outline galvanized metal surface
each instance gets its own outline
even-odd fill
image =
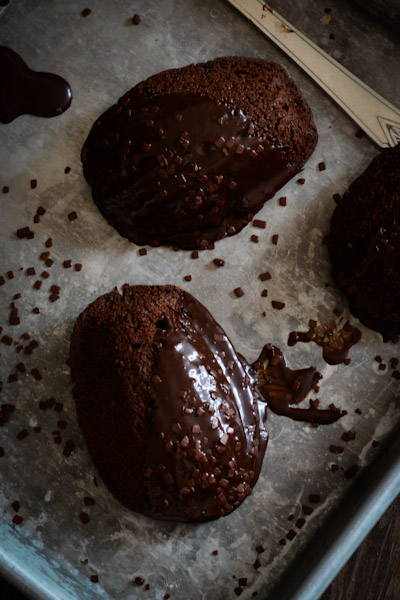
[[[310,317],[328,322],[336,305],[348,316],[345,300],[330,282],[328,253],[322,243],[333,208],[332,193],[341,193],[378,151],[367,139],[356,139],[354,126],[304,74],[224,1],[144,0],[133,7],[124,2],[99,0],[91,5],[92,13],[86,18],[79,16],[84,6],[76,2],[13,2],[0,21],[0,42],[20,52],[32,68],[60,73],[71,83],[74,95],[72,106],[63,116],[48,120],[25,116],[0,129],[0,186],[10,186],[9,194],[0,194],[2,274],[13,268],[15,277],[0,288],[3,332],[17,340],[27,330],[40,344],[29,357],[1,344],[2,402],[13,402],[18,408],[0,434],[5,456],[0,459],[0,568],[38,599],[107,599],[162,598],[168,592],[173,599],[222,599],[235,597],[236,577],[248,577],[241,598],[268,597],[277,581],[295,564],[302,551],[311,553],[313,537],[339,505],[349,485],[340,468],[335,474],[329,468],[333,461],[345,469],[357,462],[364,468],[372,462],[380,449],[372,448],[372,439],[385,440],[400,420],[399,387],[388,371],[379,371],[374,358],[379,353],[386,362],[399,354],[398,346],[382,343],[379,335],[362,327],[362,341],[352,349],[350,366],[327,367],[322,360],[320,348],[311,344],[287,348],[287,335],[291,330],[306,328]],[[242,354],[252,361],[266,341],[282,347],[292,368],[314,365],[325,375],[318,396],[323,405],[335,402],[350,413],[332,427],[314,429],[270,414],[269,427],[271,438],[261,476],[253,495],[231,516],[203,526],[159,523],[125,511],[94,478],[95,474],[75,419],[67,359],[69,338],[76,316],[94,297],[124,283],[175,283],[190,291],[211,310]],[[262,57],[283,63],[300,86],[314,113],[320,137],[317,149],[304,170],[305,186],[290,182],[280,193],[289,199],[285,209],[272,198],[258,215],[268,221],[267,230],[248,228],[192,261],[189,253],[163,248],[151,249],[145,257],[107,225],[94,206],[80,168],[79,151],[94,119],[136,82],[160,70],[233,53]],[[330,25],[321,24],[325,4],[281,1],[280,13],[393,104],[399,104],[398,39],[344,3],[336,2]],[[389,488],[372,479],[364,497],[372,500],[354,521],[344,512],[342,524],[352,526],[351,546],[357,543],[398,490],[398,465],[392,459],[388,468]],[[39,256],[49,235],[53,238],[51,276],[37,292],[31,286],[44,268]],[[310,493],[321,493],[322,500],[301,530],[293,526]],[[318,586],[310,587],[301,598],[316,598],[332,573],[315,564]],[[18,291],[22,324],[8,326],[8,306]],[[63,404],[63,413],[39,409],[38,402],[53,396]],[[29,370],[15,383],[6,383],[21,357]],[[34,240],[17,240],[14,231],[28,224],[36,231]],[[348,542],[334,546],[335,569],[349,553]],[[61,446],[52,442],[59,418],[68,421]],[[24,523],[18,527],[12,524],[12,502],[19,499]],[[51,284],[61,285],[61,299],[54,303],[47,301]],[[61,267],[66,258],[84,265],[80,273]],[[76,448],[68,459],[61,453],[67,439],[74,440]],[[147,592],[131,583],[138,574],[152,586]],[[340,442],[343,430],[357,430],[355,441]],[[39,224],[33,226],[32,219],[39,205],[47,209]],[[278,543],[292,527],[298,535],[283,547]],[[260,569],[253,569],[258,544],[264,545]],[[332,455],[329,444],[345,445],[344,455]],[[257,275],[269,269],[273,276],[266,287]],[[143,18],[138,27],[126,23],[135,11]],[[285,301],[285,309],[279,312],[272,310],[270,300]],[[226,266],[218,270],[211,264],[214,257],[225,258]],[[85,509],[83,496],[94,496],[96,505]],[[240,285],[247,294],[237,300],[231,291]],[[84,509],[92,520],[83,526],[78,517]],[[37,366],[44,378],[37,382],[29,373]],[[26,427],[30,435],[20,442],[15,435]],[[37,277],[25,277],[25,268],[35,266]],[[259,245],[248,241],[253,232],[260,236]],[[67,216],[74,209],[79,218],[71,223]],[[327,170],[319,173],[317,164],[325,160]],[[277,247],[271,243],[271,235],[280,234]],[[29,179],[37,179],[37,189],[30,189]],[[268,287],[269,297],[261,298],[262,288]],[[98,572],[98,585],[88,578]],[[182,280],[188,273],[194,277],[190,283]],[[40,316],[30,312],[39,305]]]

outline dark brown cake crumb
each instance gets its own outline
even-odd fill
[[[57,301],[60,297],[58,294],[54,293],[52,293],[51,295],[50,293],[49,299],[52,303],[53,302]]]
[[[243,296],[244,296],[245,293],[241,287],[237,287],[239,288],[235,288],[234,291],[235,295],[239,298]]]
[[[71,222],[77,219],[78,215],[77,215],[76,211],[73,211],[69,213],[68,216],[69,221],[71,221]]]
[[[255,548],[255,549],[258,554],[264,553],[265,549],[261,544],[259,545]]]
[[[141,18],[139,14],[135,14],[132,18],[131,20],[133,25],[139,25],[141,21]]]
[[[31,181],[30,179],[30,183],[31,189],[35,189],[37,186],[37,181],[36,179],[32,179]]]
[[[358,129],[357,130],[355,134],[356,137],[361,139],[362,138],[365,136],[365,132],[361,129],[360,128]]]
[[[13,509],[16,513],[18,513],[20,509],[20,502],[16,500],[11,504],[11,505]]]
[[[252,236],[251,234],[250,240],[255,243],[258,243],[259,241],[259,236],[253,234]]]
[[[72,262],[69,258],[69,260],[64,260],[63,263],[63,267],[66,268],[71,268],[72,264]]]
[[[19,525],[23,522],[24,518],[19,515],[14,515],[12,521],[15,525]]]
[[[346,470],[344,474],[346,479],[350,479],[352,478],[356,475],[360,468],[357,464],[354,464]]]
[[[297,181],[298,184],[303,185],[305,182],[306,181],[305,178],[299,178]]]
[[[291,529],[291,531],[290,529],[286,535],[286,538],[290,541],[292,541],[297,534],[297,532],[295,530]]]
[[[86,8],[81,11],[81,16],[86,17],[92,12],[91,9],[87,8]]]
[[[212,555],[217,556],[219,552],[218,550],[214,550],[213,552],[212,550]]]
[[[237,596],[240,596],[242,594],[243,590],[244,589],[238,586],[235,589],[234,587],[234,591]]]
[[[185,277],[184,275],[184,280],[190,282],[192,280],[192,276],[190,275],[186,275]]]
[[[321,502],[321,495],[319,494],[314,494],[314,493],[309,495],[309,500],[312,504],[313,503],[317,504]]]
[[[138,253],[140,256],[144,256],[148,253],[146,248],[140,248],[138,252]]]
[[[36,274],[35,268],[33,267],[29,267],[28,269],[27,267],[26,274],[28,276],[32,276]]]
[[[196,251],[193,251],[191,254],[191,258],[193,259],[197,259],[199,257],[199,253],[196,249]]]
[[[4,194],[8,193],[10,188],[8,187],[10,186],[3,186],[2,191]]]
[[[304,518],[298,518],[296,521],[295,526],[300,529],[304,526],[305,522],[306,522]]]
[[[285,546],[286,544],[286,540],[283,538],[282,537],[279,541],[279,545]]]
[[[287,206],[287,198],[285,197],[280,197],[279,200],[279,205],[283,207],[286,206]]]
[[[66,166],[64,170],[65,175],[66,174],[70,173],[71,169],[69,166]]]
[[[29,432],[26,428],[22,430],[16,435],[16,436],[19,441],[21,441],[26,438],[29,434]]]
[[[325,162],[320,162],[318,165],[318,167],[319,171],[323,171],[326,170],[326,166]]]
[[[79,517],[80,521],[84,524],[86,524],[90,522],[90,519],[89,515],[85,512],[81,512],[79,515]]]
[[[98,583],[99,581],[99,576],[96,574],[90,576],[90,581],[93,583]]]
[[[342,454],[344,450],[344,447],[340,446],[338,446],[331,444],[329,447],[329,451],[332,453]]]
[[[285,303],[278,301],[271,301],[271,304],[274,309],[281,310],[285,307]]]
[[[225,261],[224,260],[219,258],[215,258],[213,261],[216,266],[219,267],[223,267],[225,265]]]
[[[74,266],[74,268],[76,272],[80,272],[82,269],[82,264],[78,263],[77,262]]]
[[[84,497],[84,504],[87,506],[91,506],[95,505],[95,500],[93,498],[86,496],[88,497]]]
[[[12,270],[8,270],[6,274],[9,280],[13,279],[14,277],[14,272]]]
[[[272,244],[276,245],[278,244],[279,236],[280,235],[274,234],[272,237]]]
[[[145,583],[145,579],[144,578],[140,576],[136,576],[134,580],[135,584],[139,586],[141,586]]]

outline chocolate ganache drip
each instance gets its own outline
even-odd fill
[[[45,117],[51,117],[61,114],[70,106],[72,99],[71,88],[66,80],[55,74],[35,71],[29,68],[20,56],[8,47],[0,46],[0,122],[9,123],[19,116],[25,114],[30,114]]]

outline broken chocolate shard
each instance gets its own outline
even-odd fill
[[[271,344],[267,344],[263,349],[259,357],[252,365],[257,374],[259,392],[265,400],[272,411],[279,415],[287,416],[295,420],[319,424],[330,424],[338,420],[345,413],[337,409],[320,409],[313,405],[306,409],[295,406],[305,399],[312,388],[316,371],[314,367],[296,370],[292,370],[287,367],[286,361],[281,351]],[[267,360],[269,365],[264,367]]]

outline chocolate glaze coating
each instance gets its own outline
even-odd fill
[[[44,117],[51,117],[62,113],[70,106],[72,99],[72,91],[67,81],[56,74],[44,72],[38,72],[30,69],[19,55],[9,48],[0,45],[0,122],[8,123],[23,114],[31,114]]]
[[[364,173],[353,182],[338,204],[332,216],[328,245],[332,263],[332,276],[338,286],[348,297],[350,310],[364,325],[381,333],[385,342],[400,332],[400,145],[387,149],[374,158]]]
[[[128,508],[155,518],[180,521],[207,521],[230,513],[249,495],[258,478],[268,438],[265,427],[266,407],[255,390],[254,372],[235,351],[226,335],[207,310],[189,294],[173,286],[125,286],[121,295],[116,289],[91,303],[77,319],[71,340],[70,361],[78,419],[94,464],[110,491]]]
[[[82,158],[85,177],[92,187],[94,201],[107,220],[120,234],[137,243],[155,245],[170,244],[190,249],[203,248],[218,239],[239,232],[274,193],[300,170],[314,149],[317,136],[310,109],[284,68],[262,60],[239,57],[229,57],[159,73],[134,87],[96,121],[83,147]]]

